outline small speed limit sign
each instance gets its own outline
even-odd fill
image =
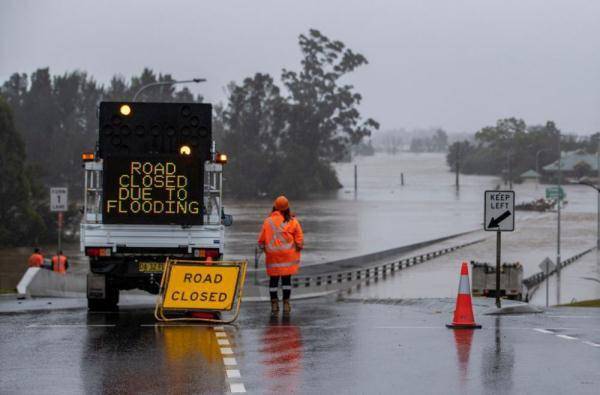
[[[68,188],[50,188],[50,210],[53,212],[63,212],[67,211],[68,207]]]

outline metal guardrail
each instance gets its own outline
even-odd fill
[[[542,271],[534,274],[524,279],[523,283],[528,289],[527,293],[528,299],[535,292],[534,288],[541,284],[547,277],[551,276],[556,273],[557,269],[556,267],[555,269],[549,272],[548,276],[546,276],[546,273]],[[582,257],[595,249],[597,247],[592,247],[565,260],[561,261],[559,265],[561,269],[573,263]]]
[[[393,273],[436,258],[465,247],[484,241],[486,239],[479,239],[474,241],[414,256],[395,261],[359,269],[345,270],[312,276],[301,276],[293,277],[292,282],[293,288],[330,285],[373,280],[386,277],[388,273]]]

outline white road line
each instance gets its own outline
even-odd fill
[[[554,334],[554,332],[552,331],[540,328],[533,328],[533,330],[541,333],[550,334]]]
[[[577,315],[549,315],[546,317],[553,318],[565,318],[569,319],[570,318],[585,319],[594,318],[598,318],[597,316],[593,316]]]
[[[570,336],[561,334],[557,334],[556,337],[557,337],[569,340],[577,340],[577,338],[575,337]]]
[[[231,392],[234,393],[245,393],[246,391],[245,387],[243,383],[231,383],[230,386]]]
[[[594,347],[600,347],[600,344],[589,341],[583,341],[583,343]]]
[[[222,355],[232,355],[234,354],[232,348],[228,347],[221,347],[220,350]]]
[[[445,329],[443,330],[448,329],[444,326],[377,326],[379,327],[374,327],[374,329]]]
[[[242,378],[239,369],[228,369],[227,367],[237,366],[236,358],[229,356],[234,354],[233,347],[222,347],[231,345],[223,326],[213,327],[217,341],[220,346],[220,352],[223,358],[223,363],[226,368],[226,374],[229,381],[231,393],[246,393],[246,389],[244,383],[237,381]]]
[[[26,326],[26,327],[31,328],[61,328],[78,327],[82,328],[87,327],[114,327],[117,325],[115,324],[46,324],[31,324]]]

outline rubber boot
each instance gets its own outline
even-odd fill
[[[283,314],[285,315],[289,315],[291,312],[291,306],[289,300],[284,300],[283,303]]]
[[[271,300],[271,314],[274,315],[278,314],[279,312],[279,305],[278,300]]]

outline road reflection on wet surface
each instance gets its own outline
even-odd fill
[[[225,373],[223,369],[220,349],[213,328],[206,326],[168,325],[153,325],[149,319],[147,311],[140,312],[129,311],[119,314],[110,314],[96,313],[86,315],[89,328],[85,333],[85,346],[81,353],[81,378],[87,393],[140,393],[218,393],[226,390]],[[150,322],[141,327],[143,322]]]
[[[491,393],[597,393],[600,383],[600,309],[555,308],[544,314],[494,317],[481,314],[490,305],[481,300],[475,301],[477,321],[483,325],[482,330],[451,330],[444,327],[451,319],[453,299],[393,300],[348,300],[333,297],[295,302],[291,319],[271,318],[268,304],[246,303],[236,325],[218,327],[180,323],[174,324],[155,323],[150,306],[142,308],[124,307],[120,312],[88,314],[84,309],[2,315],[0,327],[2,393],[211,393],[246,392],[253,393]]]

